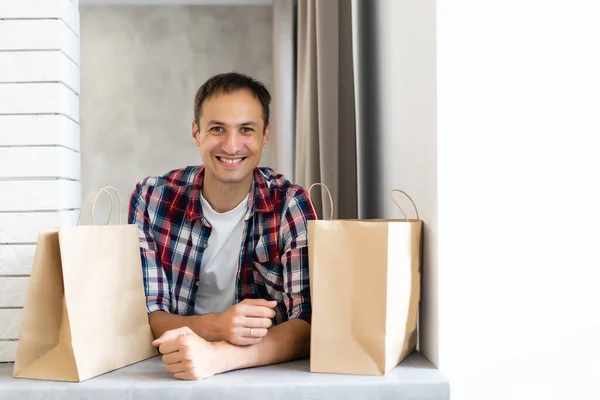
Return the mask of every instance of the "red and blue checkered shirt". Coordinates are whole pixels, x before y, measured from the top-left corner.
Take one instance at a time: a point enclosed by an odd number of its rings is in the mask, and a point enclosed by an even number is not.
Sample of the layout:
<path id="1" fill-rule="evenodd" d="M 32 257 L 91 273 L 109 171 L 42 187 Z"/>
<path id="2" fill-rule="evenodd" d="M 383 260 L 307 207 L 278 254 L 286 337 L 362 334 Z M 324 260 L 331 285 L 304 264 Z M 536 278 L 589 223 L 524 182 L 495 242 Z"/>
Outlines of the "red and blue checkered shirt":
<path id="1" fill-rule="evenodd" d="M 161 177 L 149 177 L 138 183 L 131 196 L 128 221 L 138 226 L 143 274 L 148 313 L 160 310 L 179 315 L 193 315 L 203 253 L 208 244 L 211 228 L 203 215 L 200 198 L 204 174 L 204 166 L 193 166 L 173 171 Z M 317 217 L 305 190 L 299 186 L 291 184 L 284 176 L 268 168 L 256 168 L 254 171 L 237 271 L 235 297 L 236 303 L 248 298 L 261 298 L 277 301 L 275 325 L 297 317 L 310 323 L 311 317 L 308 260 L 307 221 Z"/>

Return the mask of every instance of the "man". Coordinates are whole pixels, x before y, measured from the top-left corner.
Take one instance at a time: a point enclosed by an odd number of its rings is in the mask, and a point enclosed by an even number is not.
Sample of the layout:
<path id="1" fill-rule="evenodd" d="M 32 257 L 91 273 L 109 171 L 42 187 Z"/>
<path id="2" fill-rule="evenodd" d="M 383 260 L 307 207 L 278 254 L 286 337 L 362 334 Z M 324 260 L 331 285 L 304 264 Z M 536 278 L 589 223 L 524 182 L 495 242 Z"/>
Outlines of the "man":
<path id="1" fill-rule="evenodd" d="M 192 140 L 200 150 L 204 165 L 172 171 L 161 177 L 150 177 L 137 184 L 130 201 L 129 222 L 138 225 L 149 321 L 167 371 L 179 379 L 200 379 L 231 370 L 277 363 L 308 356 L 309 352 L 311 311 L 308 272 L 307 221 L 316 217 L 305 190 L 293 184 L 271 169 L 257 167 L 270 138 L 269 125 L 270 94 L 261 83 L 241 74 L 227 73 L 208 79 L 195 95 Z"/>

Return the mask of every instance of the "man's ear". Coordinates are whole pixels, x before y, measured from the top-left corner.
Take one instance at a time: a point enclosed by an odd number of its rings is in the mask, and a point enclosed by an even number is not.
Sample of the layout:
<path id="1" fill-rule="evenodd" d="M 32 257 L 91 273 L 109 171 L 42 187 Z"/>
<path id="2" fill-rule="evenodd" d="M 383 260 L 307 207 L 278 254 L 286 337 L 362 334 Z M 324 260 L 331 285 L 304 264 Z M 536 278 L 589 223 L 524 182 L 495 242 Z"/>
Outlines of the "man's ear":
<path id="1" fill-rule="evenodd" d="M 192 123 L 192 137 L 194 144 L 198 147 L 200 147 L 200 143 L 199 139 L 200 135 L 199 127 L 195 120 Z"/>
<path id="2" fill-rule="evenodd" d="M 265 149 L 266 148 L 268 143 L 270 140 L 270 124 L 265 127 L 263 138 L 263 149 Z"/>

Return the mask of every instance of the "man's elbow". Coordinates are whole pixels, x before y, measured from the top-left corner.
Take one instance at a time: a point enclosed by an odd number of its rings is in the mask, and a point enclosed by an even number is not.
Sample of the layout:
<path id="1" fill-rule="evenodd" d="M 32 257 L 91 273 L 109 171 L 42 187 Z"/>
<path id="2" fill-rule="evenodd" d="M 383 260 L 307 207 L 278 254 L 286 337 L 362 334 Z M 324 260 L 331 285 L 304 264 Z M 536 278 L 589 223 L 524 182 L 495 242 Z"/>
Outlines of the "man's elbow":
<path id="1" fill-rule="evenodd" d="M 171 316 L 171 314 L 163 310 L 152 311 L 148 316 L 148 321 L 155 339 L 161 336 L 164 332 L 168 330 L 168 320 Z"/>
<path id="2" fill-rule="evenodd" d="M 296 349 L 295 354 L 293 358 L 302 358 L 310 356 L 310 340 L 311 326 L 309 322 L 305 319 L 299 318 L 289 319 L 288 322 L 290 325 L 292 333 L 289 338 L 293 340 L 292 347 Z"/>

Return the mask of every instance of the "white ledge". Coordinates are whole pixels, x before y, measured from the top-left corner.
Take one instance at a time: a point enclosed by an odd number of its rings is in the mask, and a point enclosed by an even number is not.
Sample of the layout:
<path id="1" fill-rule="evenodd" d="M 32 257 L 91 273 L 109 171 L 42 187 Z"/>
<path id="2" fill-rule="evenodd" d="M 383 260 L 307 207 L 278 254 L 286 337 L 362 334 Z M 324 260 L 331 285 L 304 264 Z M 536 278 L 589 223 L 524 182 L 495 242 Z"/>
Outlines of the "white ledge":
<path id="1" fill-rule="evenodd" d="M 78 384 L 17 379 L 11 378 L 12 364 L 0 365 L 0 399 L 18 398 L 23 400 L 43 398 L 48 400 L 72 398 L 124 400 L 122 399 L 226 399 L 230 400 L 307 399 L 380 399 L 449 400 L 449 383 L 429 361 L 419 353 L 413 353 L 397 367 L 385 376 L 359 376 L 310 373 L 308 360 L 304 360 L 258 368 L 254 368 L 231 372 L 200 381 L 184 382 L 175 380 L 166 372 L 159 356 Z"/>

